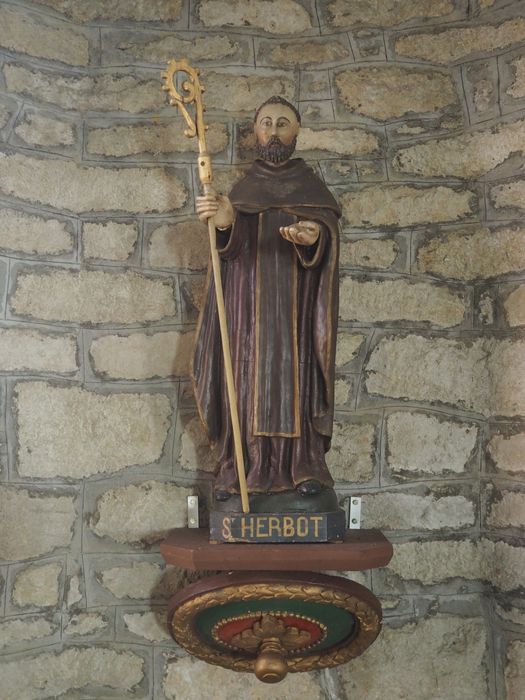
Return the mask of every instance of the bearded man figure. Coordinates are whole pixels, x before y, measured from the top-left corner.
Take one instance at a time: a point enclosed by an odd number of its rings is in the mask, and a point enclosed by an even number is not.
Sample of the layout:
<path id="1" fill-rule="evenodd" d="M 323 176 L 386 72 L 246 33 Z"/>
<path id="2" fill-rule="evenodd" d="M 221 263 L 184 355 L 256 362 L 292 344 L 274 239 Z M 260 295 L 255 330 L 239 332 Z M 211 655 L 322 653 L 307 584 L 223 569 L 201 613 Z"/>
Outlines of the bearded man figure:
<path id="1" fill-rule="evenodd" d="M 197 214 L 202 221 L 215 217 L 235 383 L 246 468 L 247 486 L 250 494 L 270 494 L 293 491 L 306 499 L 334 486 L 326 464 L 325 453 L 329 449 L 333 422 L 334 365 L 338 307 L 338 229 L 339 207 L 323 182 L 300 158 L 292 158 L 300 126 L 300 116 L 295 107 L 281 97 L 272 97 L 257 110 L 254 121 L 258 158 L 228 196 L 206 195 L 197 198 Z M 221 346 L 213 280 L 209 274 L 205 303 L 198 324 L 192 370 L 196 402 L 218 461 L 214 487 L 215 499 L 223 502 L 239 492 Z"/>

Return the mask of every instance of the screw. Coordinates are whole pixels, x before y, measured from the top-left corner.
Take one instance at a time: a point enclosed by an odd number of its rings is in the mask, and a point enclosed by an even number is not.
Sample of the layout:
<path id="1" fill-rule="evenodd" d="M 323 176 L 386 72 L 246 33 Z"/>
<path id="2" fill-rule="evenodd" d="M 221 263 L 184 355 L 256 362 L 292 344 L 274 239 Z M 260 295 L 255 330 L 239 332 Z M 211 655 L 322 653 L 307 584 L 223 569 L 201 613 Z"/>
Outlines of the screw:
<path id="1" fill-rule="evenodd" d="M 358 501 L 357 499 L 353 499 L 352 502 L 353 505 L 358 505 Z"/>
<path id="2" fill-rule="evenodd" d="M 358 520 L 356 518 L 352 518 L 352 521 L 351 519 L 352 524 L 357 524 Z"/>

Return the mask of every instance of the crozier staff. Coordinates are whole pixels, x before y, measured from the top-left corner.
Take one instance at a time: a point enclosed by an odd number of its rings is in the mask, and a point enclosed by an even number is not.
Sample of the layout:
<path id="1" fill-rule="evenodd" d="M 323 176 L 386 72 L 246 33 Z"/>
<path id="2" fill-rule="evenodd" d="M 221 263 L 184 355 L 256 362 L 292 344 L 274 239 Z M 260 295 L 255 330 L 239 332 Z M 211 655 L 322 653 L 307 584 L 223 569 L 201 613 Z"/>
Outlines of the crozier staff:
<path id="1" fill-rule="evenodd" d="M 233 367 L 249 493 L 273 493 L 295 489 L 306 498 L 333 484 L 324 456 L 330 445 L 333 417 L 334 368 L 338 304 L 338 219 L 341 211 L 328 189 L 302 159 L 292 158 L 300 126 L 300 116 L 295 107 L 281 97 L 272 97 L 257 110 L 254 121 L 258 157 L 248 172 L 233 188 L 229 196 L 206 194 L 197 198 L 196 210 L 201 220 L 215 219 Z M 216 500 L 226 500 L 240 490 L 234 465 L 232 427 L 225 396 L 213 282 L 210 278 L 197 333 L 192 372 L 200 415 L 215 446 L 218 460 L 214 489 Z"/>

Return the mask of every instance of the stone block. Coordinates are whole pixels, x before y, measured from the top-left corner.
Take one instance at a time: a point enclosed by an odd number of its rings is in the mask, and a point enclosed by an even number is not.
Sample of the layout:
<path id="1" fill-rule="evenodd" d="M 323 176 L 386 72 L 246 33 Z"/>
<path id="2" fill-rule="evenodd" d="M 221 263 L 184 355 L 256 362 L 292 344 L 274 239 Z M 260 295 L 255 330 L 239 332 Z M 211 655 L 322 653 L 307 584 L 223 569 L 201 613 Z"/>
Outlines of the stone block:
<path id="1" fill-rule="evenodd" d="M 438 402 L 452 405 L 488 416 L 514 416 L 525 412 L 525 377 L 523 341 L 510 339 L 480 338 L 464 342 L 445 338 L 433 338 L 412 335 L 404 337 L 383 337 L 373 351 L 366 367 L 366 389 L 370 394 L 428 402 Z"/>
<path id="2" fill-rule="evenodd" d="M 384 0 L 375 6 L 364 0 L 333 0 L 325 5 L 324 13 L 329 26 L 337 29 L 367 27 L 390 27 L 415 21 L 426 22 L 436 19 L 446 18 L 448 20 L 455 15 L 455 8 L 452 0 Z"/>
<path id="3" fill-rule="evenodd" d="M 95 373 L 106 379 L 144 380 L 158 378 L 188 376 L 193 346 L 194 332 L 167 331 L 152 334 L 138 333 L 127 335 L 105 335 L 94 339 L 89 349 Z"/>
<path id="4" fill-rule="evenodd" d="M 158 112 L 163 99 L 159 94 L 159 82 L 157 78 L 153 79 L 143 73 L 128 74 L 121 72 L 103 72 L 95 74 L 74 74 L 48 70 L 30 69 L 24 66 L 11 63 L 3 66 L 4 77 L 9 91 L 39 102 L 66 110 L 73 110 L 77 112 L 128 112 L 134 114 L 149 111 Z"/>
<path id="5" fill-rule="evenodd" d="M 206 285 L 206 277 L 198 275 L 185 275 L 180 277 L 181 294 L 185 308 L 185 316 L 186 320 L 196 320 L 199 312 L 203 305 L 205 297 Z"/>
<path id="6" fill-rule="evenodd" d="M 20 608 L 27 607 L 56 607 L 60 600 L 60 584 L 62 567 L 60 563 L 56 562 L 51 564 L 39 565 L 35 565 L 22 569 L 16 576 L 14 580 L 12 592 L 12 599 L 15 605 Z"/>
<path id="7" fill-rule="evenodd" d="M 403 476 L 415 476 L 420 474 L 437 475 L 463 474 L 475 452 L 478 433 L 476 424 L 444 419 L 443 415 L 404 411 L 389 413 L 386 424 L 387 446 L 387 463 L 392 474 Z"/>
<path id="8" fill-rule="evenodd" d="M 398 256 L 399 250 L 398 244 L 392 239 L 385 239 L 363 238 L 358 240 L 345 240 L 341 241 L 340 259 L 340 265 L 344 267 L 356 267 L 376 269 L 389 269 Z"/>
<path id="9" fill-rule="evenodd" d="M 48 333 L 28 328 L 10 327 L 0 328 L 0 371 L 7 372 L 47 372 L 59 374 L 71 374 L 76 372 L 78 368 L 77 359 L 77 340 L 76 335 Z"/>
<path id="10" fill-rule="evenodd" d="M 525 17 L 515 17 L 496 24 L 479 24 L 475 26 L 468 26 L 440 29 L 434 32 L 414 33 L 399 36 L 395 42 L 395 52 L 400 57 L 407 57 L 440 64 L 449 64 L 474 58 L 510 47 L 514 44 L 521 42 L 525 39 Z"/>
<path id="11" fill-rule="evenodd" d="M 501 541 L 495 542 L 488 540 L 472 541 L 436 540 L 397 544 L 394 550 L 394 555 L 386 571 L 394 574 L 403 581 L 414 581 L 426 586 L 440 584 L 456 579 L 463 579 L 474 582 L 480 580 L 491 583 L 502 591 L 510 591 L 518 589 L 523 585 L 523 571 L 525 563 L 525 553 L 524 548 L 513 546 Z"/>
<path id="12" fill-rule="evenodd" d="M 313 124 L 324 124 L 327 122 L 332 122 L 334 118 L 333 104 L 330 100 L 310 101 L 307 100 L 299 102 L 298 107 L 301 116 L 303 128 Z"/>
<path id="13" fill-rule="evenodd" d="M 499 119 L 498 68 L 496 58 L 488 60 L 478 61 L 462 66 L 462 77 L 468 108 L 470 123 L 476 123 L 490 119 Z"/>
<path id="14" fill-rule="evenodd" d="M 104 568 L 104 565 L 97 569 L 96 576 L 99 585 L 108 591 L 117 599 L 148 600 L 153 597 L 153 593 L 157 588 L 162 576 L 162 566 L 158 563 L 137 560 L 127 562 L 123 565 L 111 566 L 107 564 L 108 568 Z"/>
<path id="15" fill-rule="evenodd" d="M 434 585 L 459 578 L 468 581 L 476 581 L 480 579 L 489 580 L 492 568 L 493 544 L 487 549 L 486 541 L 478 542 L 467 540 L 436 540 L 432 541 L 410 542 L 395 545 L 394 555 L 387 568 L 387 573 L 395 574 L 402 581 L 414 581 L 425 586 Z"/>
<path id="16" fill-rule="evenodd" d="M 525 228 L 517 226 L 492 230 L 477 225 L 449 230 L 442 234 L 428 239 L 418 248 L 417 255 L 418 269 L 422 272 L 432 274 L 443 278 L 470 281 L 495 277 L 511 273 L 517 273 L 525 270 Z"/>
<path id="17" fill-rule="evenodd" d="M 503 113 L 507 113 L 522 108 L 525 103 L 525 57 L 523 47 L 520 47 L 518 50 L 504 54 L 498 58 L 498 63 L 500 71 L 500 100 Z"/>
<path id="18" fill-rule="evenodd" d="M 179 463 L 183 470 L 188 471 L 193 471 L 200 470 L 213 473 L 217 465 L 217 460 L 212 450 L 202 422 L 198 416 L 179 414 L 179 420 L 181 427 L 180 447 L 179 456 Z"/>
<path id="19" fill-rule="evenodd" d="M 352 361 L 357 357 L 366 339 L 365 335 L 358 333 L 350 333 L 343 331 L 339 331 L 337 337 L 336 367 L 340 368 Z"/>
<path id="20" fill-rule="evenodd" d="M 146 640 L 153 643 L 162 643 L 171 642 L 171 638 L 167 628 L 167 615 L 166 611 L 155 610 L 157 611 L 151 611 L 132 613 L 130 612 L 123 615 L 124 624 L 129 632 Z"/>
<path id="21" fill-rule="evenodd" d="M 472 528 L 476 522 L 476 513 L 474 504 L 472 500 L 462 495 L 443 495 L 437 494 L 419 495 L 415 493 L 401 493 L 397 491 L 372 494 L 364 494 L 362 502 L 362 527 L 369 528 L 375 528 L 388 531 L 411 530 L 435 531 L 440 530 Z"/>
<path id="22" fill-rule="evenodd" d="M 129 555 L 99 555 L 95 556 L 85 554 L 86 565 L 87 597 L 89 606 L 97 605 L 102 606 L 131 603 L 135 606 L 141 601 L 149 603 L 153 600 L 163 603 L 189 582 L 197 580 L 203 573 L 197 574 L 175 567 L 166 567 L 159 554 L 150 555 L 141 554 Z"/>
<path id="23" fill-rule="evenodd" d="M 157 321 L 175 316 L 175 306 L 174 291 L 171 281 L 163 278 L 151 278 L 133 271 L 116 272 L 47 268 L 23 268 L 18 271 L 15 288 L 10 299 L 11 312 L 19 316 L 51 321 L 62 321 L 68 323 L 100 324 L 107 323 L 140 323 Z"/>
<path id="24" fill-rule="evenodd" d="M 70 695 L 75 691 L 85 687 L 94 688 L 101 692 L 107 692 L 107 688 L 127 693 L 137 686 L 144 677 L 144 659 L 136 653 L 129 651 L 120 651 L 96 646 L 67 648 L 62 651 L 34 654 L 3 662 L 0 667 L 3 681 L 3 690 L 7 698 L 17 698 L 21 700 L 41 700 L 66 694 Z"/>
<path id="25" fill-rule="evenodd" d="M 75 387 L 53 386 L 44 382 L 25 382 L 17 384 L 15 401 L 18 427 L 18 473 L 24 477 L 49 478 L 57 476 L 79 479 L 101 473 L 111 473 L 132 465 L 152 463 L 160 459 L 169 428 L 171 410 L 170 399 L 164 394 L 143 394 L 124 393 L 102 394 Z"/>
<path id="26" fill-rule="evenodd" d="M 363 29 L 354 30 L 349 36 L 350 41 L 352 48 L 352 52 L 356 60 L 367 61 L 386 61 L 387 59 L 384 35 L 383 31 L 379 29 Z"/>
<path id="27" fill-rule="evenodd" d="M 39 256 L 54 255 L 61 255 L 72 253 L 74 249 L 74 241 L 73 226 L 71 222 L 61 219 L 46 217 L 25 212 L 6 207 L 0 210 L 0 248 L 5 251 Z"/>
<path id="28" fill-rule="evenodd" d="M 363 182 L 375 182 L 377 181 L 384 182 L 388 180 L 387 173 L 387 168 L 385 159 L 365 160 L 365 159 L 356 161 L 356 169 L 358 181 Z"/>
<path id="29" fill-rule="evenodd" d="M 91 259 L 119 261 L 126 261 L 132 254 L 138 239 L 139 233 L 137 224 L 114 221 L 106 221 L 104 222 L 84 222 L 82 229 L 82 245 L 84 258 Z"/>
<path id="30" fill-rule="evenodd" d="M 70 608 L 81 601 L 83 597 L 82 591 L 82 587 L 81 578 L 79 574 L 74 574 L 69 576 L 67 581 L 66 588 L 66 604 L 68 608 Z"/>
<path id="31" fill-rule="evenodd" d="M 35 14 L 18 7 L 4 5 L 0 10 L 0 46 L 8 51 L 29 55 L 33 57 L 79 66 L 87 66 L 89 62 L 89 34 L 86 30 L 61 22 L 56 22 L 39 14 Z"/>
<path id="32" fill-rule="evenodd" d="M 206 697 L 210 689 L 210 684 L 213 684 L 213 693 L 215 700 L 229 700 L 233 698 L 248 697 L 258 700 L 294 700 L 300 696 L 309 700 L 322 700 L 324 694 L 319 683 L 318 676 L 313 673 L 301 673 L 291 674 L 276 686 L 262 683 L 252 674 L 240 674 L 212 665 L 188 656 L 184 658 L 173 658 L 168 661 L 163 679 L 163 690 L 167 700 L 193 700 L 197 697 Z"/>
<path id="33" fill-rule="evenodd" d="M 500 471 L 516 474 L 525 473 L 525 463 L 523 456 L 525 453 L 525 432 L 519 432 L 510 435 L 506 434 L 496 434 L 492 436 L 487 446 L 487 451 L 496 469 Z"/>
<path id="34" fill-rule="evenodd" d="M 352 377 L 347 378 L 343 377 L 336 377 L 334 384 L 334 403 L 336 408 L 350 408 L 355 404 L 354 391 L 354 378 Z"/>
<path id="35" fill-rule="evenodd" d="M 41 644 L 49 641 L 59 630 L 59 622 L 43 616 L 25 616 L 17 618 L 8 618 L 0 621 L 0 648 L 9 652 L 13 651 L 18 647 L 37 643 Z"/>
<path id="36" fill-rule="evenodd" d="M 500 494 L 493 499 L 488 509 L 487 520 L 487 524 L 489 528 L 523 528 L 525 525 L 525 493 L 516 491 L 503 490 Z"/>
<path id="37" fill-rule="evenodd" d="M 518 639 L 511 641 L 508 645 L 506 650 L 505 667 L 504 673 L 505 675 L 505 686 L 508 700 L 518 700 L 522 694 L 525 683 L 525 642 Z"/>
<path id="38" fill-rule="evenodd" d="M 100 638 L 101 633 L 105 632 L 108 628 L 110 621 L 108 615 L 98 612 L 79 612 L 72 615 L 68 618 L 64 628 L 64 635 L 71 638 L 84 637 L 95 637 Z"/>
<path id="39" fill-rule="evenodd" d="M 500 124 L 493 128 L 457 136 L 428 141 L 401 149 L 396 153 L 392 161 L 394 168 L 400 172 L 433 177 L 453 177 L 475 179 L 489 172 L 504 162 L 514 153 L 525 154 L 525 120 L 521 119 L 515 122 Z"/>
<path id="40" fill-rule="evenodd" d="M 187 138 L 177 116 L 177 119 L 162 121 L 157 120 L 144 123 L 135 123 L 117 124 L 113 123 L 109 126 L 91 126 L 87 128 L 86 149 L 89 154 L 113 157 L 124 157 L 144 154 L 153 155 L 157 158 L 162 154 L 191 154 L 190 159 L 192 163 L 198 150 L 198 138 Z M 209 129 L 206 133 L 206 142 L 208 153 L 217 155 L 227 148 L 229 140 L 229 134 L 227 125 L 223 123 L 213 122 L 208 124 Z"/>
<path id="41" fill-rule="evenodd" d="M 61 147 L 57 150 L 62 150 L 68 153 L 72 151 L 71 147 L 76 145 L 78 136 L 78 128 L 75 122 L 65 119 L 57 118 L 56 114 L 26 110 L 22 118 L 16 125 L 14 129 L 14 133 L 23 143 L 28 145 L 46 149 L 46 148 Z"/>
<path id="42" fill-rule="evenodd" d="M 300 71 L 300 98 L 302 101 L 309 100 L 315 101 L 322 100 L 332 100 L 331 94 L 330 75 L 328 70 L 312 70 L 310 71 L 305 69 Z"/>
<path id="43" fill-rule="evenodd" d="M 514 59 L 512 64 L 515 74 L 514 80 L 511 86 L 507 89 L 507 94 L 516 99 L 525 97 L 525 57 L 521 56 Z"/>
<path id="44" fill-rule="evenodd" d="M 80 165 L 71 161 L 37 158 L 20 153 L 0 153 L 1 174 L 0 179 L 0 192 L 5 195 L 59 209 L 64 209 L 78 213 L 99 211 L 158 212 L 169 212 L 183 207 L 187 200 L 187 190 L 183 181 L 186 177 L 185 173 L 168 168 L 147 167 L 143 168 L 111 168 Z"/>
<path id="45" fill-rule="evenodd" d="M 203 74 L 202 81 L 206 89 L 206 107 L 210 109 L 232 112 L 247 112 L 253 114 L 254 108 L 264 102 L 270 95 L 277 94 L 290 101 L 294 100 L 296 88 L 292 74 L 260 69 L 255 73 L 248 73 L 240 74 L 231 72 L 207 71 Z M 230 6 L 229 3 L 224 2 L 225 6 Z"/>
<path id="46" fill-rule="evenodd" d="M 215 65 L 226 64 L 238 64 L 245 65 L 253 61 L 251 39 L 226 33 L 218 34 L 190 33 L 192 32 L 176 33 L 151 30 L 143 31 L 102 28 L 102 62 L 107 65 L 124 65 L 149 63 L 165 67 L 166 63 L 174 57 L 185 56 L 191 65 L 196 64 L 200 65 L 208 63 Z"/>
<path id="47" fill-rule="evenodd" d="M 477 303 L 478 308 L 477 311 L 477 320 L 481 326 L 490 326 L 494 324 L 495 316 L 495 301 L 492 294 L 492 290 L 490 288 L 489 291 L 480 293 Z"/>
<path id="48" fill-rule="evenodd" d="M 491 572 L 491 579 L 493 584 L 503 592 L 523 590 L 523 586 L 525 567 L 525 548 L 511 545 L 503 541 L 486 542 L 487 555 L 490 559 L 493 568 Z"/>
<path id="49" fill-rule="evenodd" d="M 266 65 L 282 67 L 316 67 L 323 64 L 329 64 L 352 61 L 350 46 L 347 39 L 344 35 L 333 35 L 328 38 L 315 38 L 287 40 L 259 41 L 257 52 L 257 65 Z"/>
<path id="50" fill-rule="evenodd" d="M 183 222 L 162 224 L 152 230 L 149 238 L 148 249 L 149 266 L 153 268 L 168 269 L 180 269 L 198 271 L 206 269 L 209 257 L 209 239 L 207 226 L 196 219 L 189 219 Z"/>
<path id="51" fill-rule="evenodd" d="M 89 522 L 90 529 L 99 537 L 108 537 L 120 543 L 129 544 L 152 544 L 165 538 L 170 529 L 177 527 L 184 527 L 187 523 L 187 496 L 194 494 L 194 489 L 156 481 L 149 481 L 139 484 L 133 484 L 108 490 L 97 500 L 96 509 Z"/>
<path id="52" fill-rule="evenodd" d="M 396 321 L 402 321 L 416 323 L 427 323 L 439 327 L 453 327 L 462 323 L 466 309 L 464 296 L 448 288 L 429 284 L 408 282 L 404 279 L 388 280 L 361 280 L 345 277 L 341 280 L 340 295 L 340 318 L 345 321 L 353 321 L 373 323 Z"/>
<path id="53" fill-rule="evenodd" d="M 346 417 L 345 420 L 342 415 L 337 417 L 334 423 L 331 449 L 326 455 L 326 461 L 331 474 L 335 481 L 358 483 L 371 481 L 375 477 L 377 458 L 377 422 L 370 417 L 358 416 L 354 419 Z"/>
<path id="54" fill-rule="evenodd" d="M 507 322 L 510 327 L 525 326 L 525 285 L 522 285 L 510 293 L 504 301 L 504 309 Z"/>
<path id="55" fill-rule="evenodd" d="M 487 636 L 483 618 L 468 618 L 439 615 L 400 626 L 384 628 L 379 637 L 366 653 L 338 670 L 345 692 L 350 696 L 365 697 L 369 700 L 383 700 L 387 698 L 408 698 L 415 700 L 443 699 L 452 700 L 465 700 L 470 699 L 489 700 L 485 657 L 487 653 Z"/>
<path id="56" fill-rule="evenodd" d="M 344 108 L 351 114 L 355 114 L 381 121 L 398 118 L 411 113 L 435 113 L 457 104 L 457 96 L 455 87 L 449 75 L 430 69 L 410 68 L 392 65 L 347 68 L 335 74 L 335 84 L 339 98 Z"/>
<path id="57" fill-rule="evenodd" d="M 323 179 L 328 186 L 333 185 L 347 185 L 358 181 L 357 170 L 357 162 L 361 163 L 362 161 L 357 161 L 348 157 L 348 159 L 334 160 L 330 159 L 321 161 L 320 166 Z"/>
<path id="58" fill-rule="evenodd" d="M 343 156 L 361 156 L 371 154 L 379 149 L 380 143 L 377 135 L 363 129 L 345 128 L 313 129 L 309 127 L 301 127 L 297 142 L 297 152 L 327 152 Z"/>
<path id="59" fill-rule="evenodd" d="M 131 5 L 127 2 L 120 0 L 110 5 L 104 0 L 90 0 L 89 4 L 81 0 L 35 0 L 38 4 L 51 8 L 63 14 L 77 22 L 89 22 L 97 20 L 115 21 L 122 20 L 132 20 L 136 22 L 175 22 L 181 18 L 182 8 L 182 0 L 154 0 L 154 2 L 139 2 Z"/>
<path id="60" fill-rule="evenodd" d="M 56 549 L 69 547 L 73 539 L 73 528 L 76 520 L 75 503 L 75 494 L 59 495 L 56 491 L 40 493 L 12 486 L 0 486 L 0 559 L 11 560 L 22 560 L 50 553 Z"/>
<path id="61" fill-rule="evenodd" d="M 382 184 L 369 186 L 340 193 L 339 198 L 345 220 L 349 226 L 360 228 L 395 227 L 408 227 L 420 224 L 453 221 L 467 217 L 475 212 L 476 194 L 469 190 L 459 190 L 443 186 L 429 187 L 417 187 L 406 185 L 386 185 Z"/>
<path id="62" fill-rule="evenodd" d="M 524 626 L 525 624 L 525 613 L 522 608 L 507 605 L 503 607 L 497 604 L 495 605 L 495 611 L 499 618 L 504 621 L 512 624 Z"/>
<path id="63" fill-rule="evenodd" d="M 196 13 L 201 23 L 207 28 L 230 27 L 260 30 L 273 34 L 300 34 L 312 28 L 312 19 L 302 3 L 295 0 L 251 0 L 247 3 L 237 1 L 232 3 L 228 0 L 201 0 L 196 9 Z"/>
<path id="64" fill-rule="evenodd" d="M 13 101 L 9 99 L 2 97 L 0 100 L 0 129 L 4 129 L 10 121 L 12 117 L 18 110 L 18 105 Z"/>
<path id="65" fill-rule="evenodd" d="M 517 180 L 507 182 L 493 186 L 490 191 L 490 199 L 492 204 L 495 209 L 513 208 L 521 212 L 525 211 L 525 179 L 515 179 Z"/>

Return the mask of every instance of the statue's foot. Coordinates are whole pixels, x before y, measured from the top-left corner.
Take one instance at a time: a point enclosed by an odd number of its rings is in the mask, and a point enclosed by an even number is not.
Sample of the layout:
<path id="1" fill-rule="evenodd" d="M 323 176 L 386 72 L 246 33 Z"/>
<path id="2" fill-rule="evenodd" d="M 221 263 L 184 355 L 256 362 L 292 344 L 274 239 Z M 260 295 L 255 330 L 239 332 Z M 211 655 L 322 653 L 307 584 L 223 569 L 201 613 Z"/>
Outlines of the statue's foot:
<path id="1" fill-rule="evenodd" d="M 221 490 L 216 490 L 214 496 L 216 501 L 224 502 L 231 498 L 231 494 L 229 492 Z"/>
<path id="2" fill-rule="evenodd" d="M 314 496 L 319 494 L 322 490 L 322 486 L 320 482 L 314 479 L 310 479 L 303 482 L 298 485 L 296 489 L 298 493 L 302 496 Z"/>

